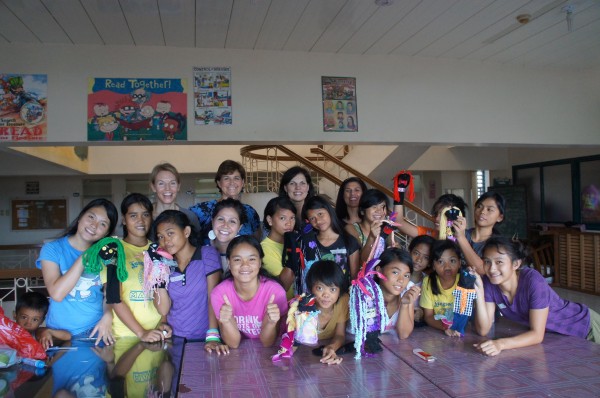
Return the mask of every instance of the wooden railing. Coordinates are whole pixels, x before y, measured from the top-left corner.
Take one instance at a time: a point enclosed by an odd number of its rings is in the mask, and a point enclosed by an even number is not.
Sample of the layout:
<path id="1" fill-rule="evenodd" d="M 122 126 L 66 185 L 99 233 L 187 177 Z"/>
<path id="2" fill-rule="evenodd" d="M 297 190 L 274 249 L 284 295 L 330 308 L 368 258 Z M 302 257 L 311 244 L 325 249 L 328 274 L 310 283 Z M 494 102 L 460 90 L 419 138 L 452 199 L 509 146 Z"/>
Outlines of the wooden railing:
<path id="1" fill-rule="evenodd" d="M 35 268 L 35 262 L 39 255 L 42 244 L 33 244 L 31 245 L 0 245 L 0 305 L 4 305 L 5 302 L 16 302 L 18 296 L 25 292 L 45 289 L 42 277 L 41 270 Z"/>

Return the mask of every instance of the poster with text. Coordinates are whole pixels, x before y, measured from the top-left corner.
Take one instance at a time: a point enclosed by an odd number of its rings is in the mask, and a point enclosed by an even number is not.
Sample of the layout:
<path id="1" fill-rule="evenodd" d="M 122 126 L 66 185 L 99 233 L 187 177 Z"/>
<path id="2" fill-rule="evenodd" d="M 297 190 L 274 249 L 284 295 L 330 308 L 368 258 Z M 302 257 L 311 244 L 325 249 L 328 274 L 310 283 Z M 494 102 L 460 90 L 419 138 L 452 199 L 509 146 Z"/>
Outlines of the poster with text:
<path id="1" fill-rule="evenodd" d="M 346 77 L 328 77 L 322 76 L 322 83 L 323 117 L 323 131 L 354 132 L 358 131 L 358 125 L 356 103 L 356 78 Z"/>
<path id="2" fill-rule="evenodd" d="M 195 124 L 200 125 L 231 125 L 232 121 L 231 106 L 232 106 L 231 91 L 231 68 L 227 67 L 194 67 L 194 102 Z"/>
<path id="3" fill-rule="evenodd" d="M 87 123 L 88 141 L 160 141 L 187 140 L 187 95 L 185 79 L 119 78 L 90 78 L 88 90 Z"/>
<path id="4" fill-rule="evenodd" d="M 0 74 L 0 141 L 46 141 L 47 135 L 47 75 L 37 74 Z"/>

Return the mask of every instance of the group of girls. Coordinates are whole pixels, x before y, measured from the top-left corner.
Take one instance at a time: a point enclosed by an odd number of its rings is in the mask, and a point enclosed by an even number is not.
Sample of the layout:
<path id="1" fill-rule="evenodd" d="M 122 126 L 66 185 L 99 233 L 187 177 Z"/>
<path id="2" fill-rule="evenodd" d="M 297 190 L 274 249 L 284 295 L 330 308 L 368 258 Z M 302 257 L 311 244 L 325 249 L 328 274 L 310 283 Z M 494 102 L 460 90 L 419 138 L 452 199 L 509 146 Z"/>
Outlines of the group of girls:
<path id="1" fill-rule="evenodd" d="M 175 168 L 168 164 L 157 165 L 150 176 L 157 203 L 153 204 L 142 194 L 130 194 L 122 202 L 123 238 L 129 277 L 121 286 L 122 303 L 106 305 L 101 291 L 105 276 L 86 275 L 80 256 L 96 241 L 113 233 L 118 219 L 116 207 L 104 198 L 87 204 L 61 238 L 44 245 L 37 264 L 42 270 L 51 300 L 47 327 L 67 330 L 74 336 L 95 336 L 97 340 L 112 345 L 115 336 L 136 336 L 146 342 L 160 341 L 173 335 L 206 341 L 205 350 L 222 354 L 238 346 L 242 337 L 257 338 L 267 347 L 276 341 L 289 299 L 293 294 L 312 293 L 320 312 L 318 321 L 321 340 L 332 339 L 319 353 L 322 363 L 333 364 L 341 362 L 340 352 L 346 339 L 344 326 L 348 318 L 348 286 L 376 245 L 382 245 L 376 270 L 385 277 L 378 280 L 390 321 L 384 329 L 396 331 L 400 338 L 407 338 L 420 322 L 444 331 L 451 320 L 453 294 L 463 262 L 475 272 L 477 292 L 475 330 L 482 335 L 487 334 L 494 319 L 495 305 L 507 317 L 530 325 L 531 331 L 511 338 L 485 341 L 476 347 L 486 355 L 495 355 L 503 349 L 529 345 L 541 341 L 545 330 L 597 339 L 600 328 L 598 315 L 584 306 L 563 301 L 530 270 L 519 271 L 524 258 L 513 242 L 494 237 L 494 226 L 503 220 L 505 203 L 501 196 L 490 192 L 481 196 L 475 204 L 475 227 L 466 229 L 465 201 L 453 195 L 444 195 L 434 204 L 433 213 L 439 223 L 442 210 L 449 206 L 459 207 L 461 214 L 453 223 L 456 241 L 434 241 L 435 233 L 408 223 L 396 225 L 401 231 L 413 238 L 407 252 L 379 239 L 389 208 L 387 197 L 377 190 L 368 190 L 358 178 L 348 179 L 340 188 L 336 212 L 324 197 L 315 195 L 309 172 L 299 167 L 290 168 L 282 177 L 279 196 L 267 203 L 263 220 L 267 235 L 261 243 L 255 236 L 262 235 L 256 210 L 240 202 L 245 172 L 237 162 L 225 161 L 220 165 L 215 181 L 222 195 L 220 199 L 193 206 L 190 212 L 175 203 L 181 180 Z M 152 239 L 176 260 L 178 266 L 170 271 L 168 290 L 159 285 L 153 297 L 143 296 L 142 254 Z M 300 267 L 289 258 L 304 259 Z M 402 215 L 402 206 L 396 203 L 395 209 Z"/>

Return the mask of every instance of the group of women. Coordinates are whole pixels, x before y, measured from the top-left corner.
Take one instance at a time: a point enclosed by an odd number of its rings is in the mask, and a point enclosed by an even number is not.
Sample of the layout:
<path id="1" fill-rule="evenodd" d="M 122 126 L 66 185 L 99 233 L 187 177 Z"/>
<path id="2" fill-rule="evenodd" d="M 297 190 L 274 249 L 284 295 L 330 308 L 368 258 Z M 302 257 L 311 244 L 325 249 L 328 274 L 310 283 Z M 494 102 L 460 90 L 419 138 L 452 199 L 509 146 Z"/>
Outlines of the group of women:
<path id="1" fill-rule="evenodd" d="M 408 338 L 415 325 L 425 324 L 445 331 L 452 322 L 452 292 L 456 288 L 461 268 L 468 268 L 476 277 L 475 330 L 484 336 L 490 330 L 496 306 L 506 317 L 530 325 L 530 331 L 514 337 L 483 342 L 476 348 L 488 355 L 496 355 L 503 349 L 520 347 L 540 342 L 546 330 L 598 340 L 600 332 L 599 316 L 585 306 L 560 299 L 535 271 L 521 268 L 526 255 L 518 243 L 499 237 L 494 227 L 504 219 L 504 199 L 493 191 L 482 195 L 475 204 L 474 227 L 467 229 L 466 204 L 456 195 L 443 195 L 435 202 L 432 213 L 438 224 L 446 207 L 458 207 L 461 215 L 451 223 L 455 240 L 436 240 L 438 232 L 402 221 L 394 226 L 412 239 L 407 252 L 381 238 L 383 227 L 389 223 L 390 206 L 387 196 L 352 176 L 341 185 L 334 209 L 325 198 L 316 194 L 309 172 L 301 167 L 291 167 L 282 175 L 278 197 L 272 199 L 265 208 L 262 224 L 256 210 L 241 201 L 245 177 L 244 167 L 229 159 L 220 165 L 215 178 L 221 197 L 186 209 L 175 202 L 181 185 L 179 172 L 169 163 L 157 165 L 151 173 L 150 185 L 156 199 L 155 204 L 142 194 L 129 194 L 121 204 L 124 248 L 129 278 L 121 284 L 122 303 L 106 305 L 102 288 L 107 276 L 86 274 L 81 255 L 101 238 L 113 235 L 119 214 L 111 202 L 100 198 L 88 203 L 60 238 L 44 245 L 37 264 L 41 268 L 51 301 L 47 324 L 50 328 L 67 330 L 75 337 L 92 337 L 111 345 L 116 337 L 135 336 L 146 342 L 160 341 L 173 335 L 206 341 L 206 351 L 222 354 L 239 345 L 242 337 L 259 338 L 265 346 L 271 345 L 278 339 L 281 320 L 286 318 L 288 299 L 299 293 L 314 293 L 319 311 L 319 330 L 330 329 L 333 341 L 319 351 L 323 363 L 339 363 L 344 340 L 343 327 L 348 318 L 347 292 L 350 281 L 357 276 L 360 267 L 379 245 L 377 271 L 385 277 L 378 280 L 390 320 L 385 330 L 395 330 L 401 338 Z M 168 284 L 155 286 L 151 296 L 144 292 L 143 255 L 153 241 L 175 259 L 177 266 L 171 269 Z M 394 211 L 403 214 L 403 203 L 394 203 Z"/>

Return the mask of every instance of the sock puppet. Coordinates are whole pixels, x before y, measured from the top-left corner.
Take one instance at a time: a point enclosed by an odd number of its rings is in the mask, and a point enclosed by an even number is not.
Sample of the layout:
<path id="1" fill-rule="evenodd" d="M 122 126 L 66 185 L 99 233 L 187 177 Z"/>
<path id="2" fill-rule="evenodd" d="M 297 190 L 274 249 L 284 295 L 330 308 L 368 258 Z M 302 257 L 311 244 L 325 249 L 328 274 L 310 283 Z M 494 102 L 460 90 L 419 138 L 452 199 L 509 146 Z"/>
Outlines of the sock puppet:
<path id="1" fill-rule="evenodd" d="M 454 235 L 454 230 L 452 226 L 453 222 L 457 220 L 458 217 L 462 215 L 461 211 L 456 207 L 446 207 L 442 209 L 441 214 L 439 226 L 439 239 L 441 240 L 448 239 L 456 242 L 456 238 Z"/>
<path id="2" fill-rule="evenodd" d="M 155 292 L 160 288 L 168 288 L 169 278 L 171 270 L 177 267 L 177 263 L 170 254 L 160 247 L 156 243 L 152 243 L 149 247 L 147 251 L 144 251 L 144 283 L 143 288 L 145 297 L 152 298 Z"/>
<path id="3" fill-rule="evenodd" d="M 294 340 L 300 344 L 315 345 L 318 341 L 318 315 L 320 312 L 316 307 L 316 301 L 314 295 L 309 295 L 303 294 L 290 299 L 288 313 L 286 321 L 287 331 L 282 336 L 280 348 L 277 354 L 272 357 L 272 361 L 276 362 L 284 358 L 289 358 L 293 356 L 293 352 Z"/>
<path id="4" fill-rule="evenodd" d="M 457 335 L 456 333 L 452 333 L 452 331 L 457 332 L 461 338 L 464 334 L 465 327 L 473 310 L 473 302 L 477 296 L 475 288 L 474 288 L 476 277 L 467 270 L 463 268 L 460 272 L 459 280 L 457 286 L 453 292 L 454 300 L 453 311 L 454 313 L 452 325 L 449 330 L 445 331 L 450 335 Z"/>
<path id="5" fill-rule="evenodd" d="M 128 277 L 124 251 L 121 241 L 115 238 L 107 237 L 97 242 L 84 252 L 82 260 L 84 265 L 85 272 L 95 274 L 99 274 L 105 266 L 107 271 L 106 294 L 106 300 L 107 304 L 116 304 L 121 302 L 120 295 L 120 282 L 126 281 Z"/>

